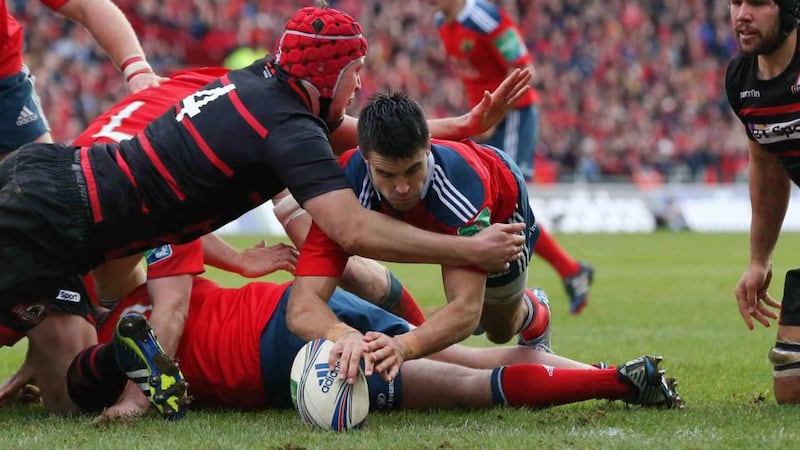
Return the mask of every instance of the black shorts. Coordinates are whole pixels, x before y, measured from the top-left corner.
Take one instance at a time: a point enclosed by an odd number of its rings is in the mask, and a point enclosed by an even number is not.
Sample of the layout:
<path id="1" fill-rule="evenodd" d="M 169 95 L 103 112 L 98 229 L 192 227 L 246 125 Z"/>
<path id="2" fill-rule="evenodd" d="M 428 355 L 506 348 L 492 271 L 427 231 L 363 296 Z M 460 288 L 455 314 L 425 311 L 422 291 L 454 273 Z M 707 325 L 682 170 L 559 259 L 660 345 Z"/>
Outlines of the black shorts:
<path id="1" fill-rule="evenodd" d="M 80 276 L 91 267 L 81 256 L 88 241 L 91 216 L 80 171 L 73 167 L 77 148 L 61 145 L 29 144 L 12 153 L 0 163 L 0 345 L 10 345 L 39 323 L 50 310 L 88 316 L 90 309 L 89 299 Z"/>

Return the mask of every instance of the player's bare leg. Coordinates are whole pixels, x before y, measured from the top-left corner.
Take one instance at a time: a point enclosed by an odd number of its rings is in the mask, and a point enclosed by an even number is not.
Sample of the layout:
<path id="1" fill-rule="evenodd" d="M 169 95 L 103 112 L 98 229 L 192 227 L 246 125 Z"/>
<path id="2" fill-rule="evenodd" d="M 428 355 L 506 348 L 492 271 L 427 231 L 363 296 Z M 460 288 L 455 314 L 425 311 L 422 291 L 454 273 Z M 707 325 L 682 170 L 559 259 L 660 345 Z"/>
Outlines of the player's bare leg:
<path id="1" fill-rule="evenodd" d="M 74 357 L 84 348 L 97 343 L 97 338 L 95 329 L 85 318 L 71 314 L 50 312 L 42 322 L 27 333 L 29 340 L 28 352 L 26 356 L 26 362 L 37 368 L 35 375 L 35 381 L 40 391 L 45 408 L 49 411 L 59 413 L 71 413 L 77 411 L 78 407 L 70 398 L 65 381 L 68 369 Z"/>
<path id="2" fill-rule="evenodd" d="M 538 364 L 564 368 L 594 369 L 595 367 L 564 357 L 538 350 L 525 346 L 493 347 L 482 348 L 454 345 L 430 356 L 427 358 L 472 368 L 481 369 L 491 369 L 502 365 L 519 364 Z"/>

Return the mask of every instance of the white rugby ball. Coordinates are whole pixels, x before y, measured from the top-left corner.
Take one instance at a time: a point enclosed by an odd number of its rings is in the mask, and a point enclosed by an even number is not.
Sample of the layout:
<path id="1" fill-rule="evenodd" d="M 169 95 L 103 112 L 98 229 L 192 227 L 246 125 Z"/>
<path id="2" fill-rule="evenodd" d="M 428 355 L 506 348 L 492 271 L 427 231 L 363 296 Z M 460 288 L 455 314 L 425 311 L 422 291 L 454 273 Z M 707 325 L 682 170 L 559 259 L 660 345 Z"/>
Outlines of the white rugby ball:
<path id="1" fill-rule="evenodd" d="M 333 342 L 322 338 L 307 342 L 296 355 L 291 369 L 290 380 L 292 401 L 302 420 L 306 423 L 322 430 L 343 431 L 358 427 L 364 422 L 369 411 L 369 392 L 366 378 L 360 367 L 355 384 L 350 384 L 338 378 L 340 365 L 338 359 L 334 371 L 330 371 L 328 361 L 330 351 L 333 347 Z"/>

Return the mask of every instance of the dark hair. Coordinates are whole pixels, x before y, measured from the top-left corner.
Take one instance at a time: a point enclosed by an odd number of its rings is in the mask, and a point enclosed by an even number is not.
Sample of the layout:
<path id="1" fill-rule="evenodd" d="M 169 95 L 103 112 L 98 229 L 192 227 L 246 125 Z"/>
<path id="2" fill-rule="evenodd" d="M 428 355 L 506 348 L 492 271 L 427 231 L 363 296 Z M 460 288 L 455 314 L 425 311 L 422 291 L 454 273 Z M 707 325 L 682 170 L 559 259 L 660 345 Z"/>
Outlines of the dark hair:
<path id="1" fill-rule="evenodd" d="M 780 10 L 780 24 L 779 45 L 783 42 L 788 35 L 795 31 L 800 20 L 800 3 L 796 0 L 775 0 L 775 2 L 778 6 Z"/>
<path id="2" fill-rule="evenodd" d="M 363 153 L 373 152 L 390 157 L 408 158 L 422 148 L 426 148 L 429 144 L 430 134 L 422 108 L 417 103 L 402 92 L 380 93 L 373 96 L 368 103 L 361 111 L 358 122 L 358 135 L 359 147 Z"/>

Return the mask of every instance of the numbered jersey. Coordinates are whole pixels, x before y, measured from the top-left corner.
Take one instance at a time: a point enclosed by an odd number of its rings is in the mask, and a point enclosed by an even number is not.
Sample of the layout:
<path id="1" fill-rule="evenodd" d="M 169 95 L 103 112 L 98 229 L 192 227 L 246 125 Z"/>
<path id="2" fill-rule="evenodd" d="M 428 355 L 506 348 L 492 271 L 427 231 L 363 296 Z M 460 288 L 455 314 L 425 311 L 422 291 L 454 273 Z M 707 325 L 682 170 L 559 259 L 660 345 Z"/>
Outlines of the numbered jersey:
<path id="1" fill-rule="evenodd" d="M 222 68 L 201 68 L 174 73 L 168 80 L 162 82 L 159 86 L 142 90 L 137 93 L 129 95 L 105 113 L 93 120 L 85 130 L 72 143 L 79 146 L 89 146 L 95 143 L 119 142 L 133 138 L 137 132 L 144 130 L 147 125 L 182 99 L 216 79 L 226 74 L 230 70 Z"/>
<path id="2" fill-rule="evenodd" d="M 311 112 L 298 94 L 261 60 L 246 68 L 232 71 L 186 96 L 132 138 L 118 143 L 97 144 L 80 149 L 80 164 L 86 183 L 95 231 L 96 262 L 156 247 L 161 244 L 186 242 L 214 230 L 267 200 L 287 187 L 301 204 L 308 199 L 327 192 L 348 187 L 341 169 L 332 153 L 326 124 Z M 115 126 L 109 126 L 109 134 L 115 131 Z"/>

